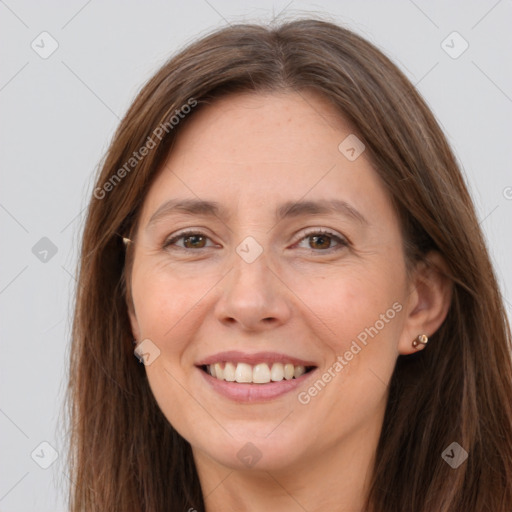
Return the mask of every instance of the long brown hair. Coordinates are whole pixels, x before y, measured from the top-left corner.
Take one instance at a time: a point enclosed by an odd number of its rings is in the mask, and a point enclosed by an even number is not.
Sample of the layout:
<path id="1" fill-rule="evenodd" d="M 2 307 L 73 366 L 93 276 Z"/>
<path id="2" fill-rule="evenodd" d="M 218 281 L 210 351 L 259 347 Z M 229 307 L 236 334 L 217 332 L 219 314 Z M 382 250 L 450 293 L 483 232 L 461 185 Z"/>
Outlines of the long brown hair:
<path id="1" fill-rule="evenodd" d="M 452 302 L 446 319 L 422 352 L 411 356 L 399 356 L 390 386 L 389 397 L 366 509 L 376 512 L 510 512 L 512 508 L 512 374 L 510 329 L 497 282 L 471 200 L 456 161 L 435 118 L 411 83 L 380 50 L 349 30 L 327 21 L 304 19 L 271 27 L 247 24 L 229 26 L 203 37 L 166 62 L 141 90 L 119 126 L 103 162 L 88 209 L 81 250 L 72 339 L 67 403 L 70 417 L 70 512 L 204 510 L 204 502 L 190 446 L 169 424 L 152 396 L 143 366 L 135 359 L 127 309 L 129 302 L 129 269 L 121 235 L 133 232 L 147 190 L 170 150 L 176 134 L 202 106 L 230 93 L 242 91 L 314 91 L 332 102 L 332 107 L 358 130 L 374 167 L 388 190 L 401 221 L 408 264 L 413 265 L 434 249 L 444 257 L 453 286 Z M 468 459 L 455 470 L 440 455 L 455 441 L 469 453 Z"/>

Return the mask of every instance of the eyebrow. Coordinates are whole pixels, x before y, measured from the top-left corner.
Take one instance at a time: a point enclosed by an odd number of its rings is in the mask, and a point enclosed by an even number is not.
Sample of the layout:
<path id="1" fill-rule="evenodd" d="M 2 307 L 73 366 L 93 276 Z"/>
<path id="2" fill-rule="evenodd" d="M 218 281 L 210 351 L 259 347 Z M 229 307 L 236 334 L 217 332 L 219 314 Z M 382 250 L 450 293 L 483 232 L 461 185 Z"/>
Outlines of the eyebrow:
<path id="1" fill-rule="evenodd" d="M 366 218 L 355 208 L 345 201 L 337 199 L 329 199 L 331 200 L 309 201 L 289 201 L 282 204 L 276 209 L 275 216 L 276 222 L 289 218 L 296 218 L 301 216 L 310 215 L 335 214 L 351 218 L 362 224 L 369 224 Z M 175 214 L 181 214 L 201 216 L 216 217 L 223 219 L 229 218 L 228 211 L 217 202 L 197 199 L 184 199 L 180 200 L 174 199 L 165 202 L 154 212 L 147 224 L 146 229 L 148 229 L 154 224 L 163 218 Z"/>

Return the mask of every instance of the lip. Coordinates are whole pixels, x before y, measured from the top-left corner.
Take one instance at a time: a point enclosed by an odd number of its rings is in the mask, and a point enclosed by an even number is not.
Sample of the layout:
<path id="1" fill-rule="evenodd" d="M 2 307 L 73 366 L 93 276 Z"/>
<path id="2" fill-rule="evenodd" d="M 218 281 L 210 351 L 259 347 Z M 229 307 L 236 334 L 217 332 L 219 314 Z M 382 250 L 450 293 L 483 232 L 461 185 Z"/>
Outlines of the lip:
<path id="1" fill-rule="evenodd" d="M 200 368 L 198 370 L 211 388 L 218 393 L 236 402 L 245 403 L 266 402 L 275 399 L 293 391 L 304 384 L 310 378 L 312 374 L 316 374 L 317 367 L 295 379 L 285 380 L 263 384 L 228 382 L 211 376 Z"/>
<path id="2" fill-rule="evenodd" d="M 215 392 L 236 402 L 245 403 L 266 402 L 280 397 L 302 386 L 318 368 L 318 363 L 281 353 L 267 351 L 252 353 L 247 353 L 239 351 L 223 351 L 205 358 L 196 363 L 197 368 L 207 383 Z M 221 362 L 240 362 L 254 365 L 260 363 L 272 364 L 277 362 L 285 364 L 290 363 L 296 366 L 315 367 L 297 379 L 285 380 L 263 384 L 229 382 L 213 377 L 203 370 L 201 367 Z"/>
<path id="3" fill-rule="evenodd" d="M 194 364 L 198 367 L 223 362 L 240 362 L 254 365 L 260 363 L 264 363 L 271 364 L 277 362 L 284 363 L 282 364 L 290 363 L 296 366 L 318 366 L 318 364 L 312 361 L 303 360 L 289 355 L 275 352 L 258 352 L 250 354 L 239 351 L 224 351 L 207 357 Z"/>

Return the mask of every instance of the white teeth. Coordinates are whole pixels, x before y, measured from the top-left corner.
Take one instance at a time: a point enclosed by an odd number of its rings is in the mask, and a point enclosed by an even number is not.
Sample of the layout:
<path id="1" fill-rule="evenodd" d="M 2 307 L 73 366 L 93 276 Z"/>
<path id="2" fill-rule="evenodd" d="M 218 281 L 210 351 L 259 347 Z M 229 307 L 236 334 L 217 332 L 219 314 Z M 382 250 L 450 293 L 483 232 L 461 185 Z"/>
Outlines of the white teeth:
<path id="1" fill-rule="evenodd" d="M 238 363 L 236 369 L 235 374 L 235 378 L 236 382 L 241 383 L 248 383 L 252 382 L 252 369 L 251 365 L 244 363 Z"/>
<path id="2" fill-rule="evenodd" d="M 284 367 L 284 377 L 286 380 L 290 380 L 293 378 L 294 374 L 294 365 L 292 364 L 285 364 Z"/>
<path id="3" fill-rule="evenodd" d="M 305 367 L 303 366 L 296 366 L 294 370 L 294 377 L 297 378 L 298 378 L 305 373 Z"/>
<path id="4" fill-rule="evenodd" d="M 224 380 L 232 382 L 235 381 L 235 372 L 236 368 L 235 367 L 232 363 L 228 362 L 225 364 L 224 371 Z"/>
<path id="5" fill-rule="evenodd" d="M 262 363 L 254 366 L 252 370 L 252 382 L 257 383 L 269 383 L 271 380 L 271 372 L 268 365 L 266 363 Z"/>
<path id="6" fill-rule="evenodd" d="M 284 376 L 284 367 L 282 363 L 275 363 L 272 365 L 271 374 L 271 380 L 274 381 L 279 381 L 283 380 Z"/>
<path id="7" fill-rule="evenodd" d="M 290 363 L 274 363 L 270 366 L 266 363 L 260 363 L 253 366 L 246 363 L 238 363 L 226 362 L 222 367 L 222 363 L 218 363 L 207 365 L 206 370 L 212 377 L 230 382 L 263 384 L 285 380 L 297 379 L 306 373 L 306 368 L 300 364 L 296 366 Z"/>
<path id="8" fill-rule="evenodd" d="M 224 370 L 221 366 L 220 363 L 215 363 L 214 368 L 216 378 L 223 380 L 224 378 Z M 210 366 L 211 368 L 211 365 Z"/>

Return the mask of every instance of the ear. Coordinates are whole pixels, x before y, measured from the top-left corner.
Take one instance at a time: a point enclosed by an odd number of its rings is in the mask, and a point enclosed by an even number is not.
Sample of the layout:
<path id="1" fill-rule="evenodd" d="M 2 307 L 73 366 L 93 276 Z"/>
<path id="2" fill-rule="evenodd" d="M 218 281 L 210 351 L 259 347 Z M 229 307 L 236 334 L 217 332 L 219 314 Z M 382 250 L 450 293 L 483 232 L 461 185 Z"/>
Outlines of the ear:
<path id="1" fill-rule="evenodd" d="M 426 261 L 419 262 L 413 273 L 403 330 L 399 340 L 398 351 L 403 355 L 417 352 L 422 345 L 415 349 L 412 345 L 413 340 L 420 335 L 425 334 L 430 337 L 435 333 L 445 320 L 451 303 L 453 284 L 450 278 L 447 266 L 440 254 L 433 251 L 427 255 Z"/>

